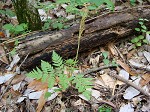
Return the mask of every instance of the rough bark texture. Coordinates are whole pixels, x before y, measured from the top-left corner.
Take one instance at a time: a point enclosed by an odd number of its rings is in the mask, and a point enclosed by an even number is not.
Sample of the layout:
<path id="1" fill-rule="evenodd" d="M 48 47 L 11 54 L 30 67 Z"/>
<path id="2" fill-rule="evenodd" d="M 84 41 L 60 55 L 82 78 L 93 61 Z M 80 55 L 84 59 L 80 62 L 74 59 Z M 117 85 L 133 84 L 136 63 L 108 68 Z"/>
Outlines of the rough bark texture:
<path id="1" fill-rule="evenodd" d="M 131 35 L 131 36 L 135 34 L 135 32 L 134 28 L 139 27 L 138 24 L 138 18 L 146 18 L 150 21 L 150 6 L 145 6 L 143 7 L 139 7 L 127 9 L 122 11 L 118 11 L 112 12 L 95 17 L 86 21 L 85 30 L 83 35 L 81 39 L 80 49 L 79 52 L 82 52 L 93 48 L 106 43 L 118 40 L 121 38 Z M 34 67 L 40 64 L 40 60 L 44 60 L 49 61 L 51 58 L 51 54 L 53 50 L 54 50 L 63 57 L 67 58 L 65 57 L 75 56 L 76 53 L 79 27 L 79 24 L 75 24 L 77 25 L 74 25 L 68 29 L 63 30 L 54 32 L 48 31 L 50 32 L 40 32 L 36 34 L 30 35 L 32 36 L 27 36 L 25 39 L 21 40 L 19 45 L 17 48 L 17 50 L 19 54 L 22 58 L 26 56 L 29 52 L 30 56 L 27 59 L 23 65 L 23 67 L 25 67 L 29 68 Z M 150 22 L 146 23 L 150 26 Z"/>

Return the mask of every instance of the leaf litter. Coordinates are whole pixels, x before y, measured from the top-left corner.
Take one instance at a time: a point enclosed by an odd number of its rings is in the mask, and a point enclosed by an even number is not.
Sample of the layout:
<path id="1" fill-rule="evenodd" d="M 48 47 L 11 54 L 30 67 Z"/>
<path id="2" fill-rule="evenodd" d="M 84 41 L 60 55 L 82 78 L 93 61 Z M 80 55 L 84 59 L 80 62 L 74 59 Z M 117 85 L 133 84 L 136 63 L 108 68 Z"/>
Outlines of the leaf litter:
<path id="1" fill-rule="evenodd" d="M 26 71 L 16 72 L 18 71 L 17 67 L 20 67 L 17 62 L 21 59 L 17 54 L 10 60 L 6 55 L 4 48 L 0 45 L 0 55 L 3 55 L 0 58 L 0 63 L 8 66 L 1 66 L 4 72 L 0 72 L 0 107 L 1 111 L 7 109 L 7 111 L 15 111 L 19 110 L 22 111 L 41 112 L 39 111 L 45 112 L 49 111 L 52 112 L 56 111 L 61 112 L 72 111 L 74 112 L 79 111 L 94 112 L 104 105 L 110 108 L 115 112 L 117 111 L 122 112 L 133 112 L 137 111 L 150 112 L 150 95 L 149 91 L 150 85 L 150 45 L 144 45 L 140 47 L 135 50 L 134 45 L 127 40 L 121 42 L 115 43 L 110 43 L 104 47 L 100 46 L 92 51 L 87 53 L 86 56 L 81 54 L 79 58 L 79 71 L 74 72 L 83 72 L 86 76 L 95 78 L 93 79 L 94 87 L 90 91 L 92 92 L 92 96 L 91 100 L 86 99 L 83 95 L 78 93 L 74 88 L 68 88 L 67 92 L 59 93 L 61 92 L 56 92 L 52 89 L 58 89 L 57 84 L 54 88 L 48 89 L 47 83 L 42 83 L 38 80 L 34 80 L 30 79 L 25 76 Z M 75 15 L 66 15 L 63 10 L 64 10 L 67 4 L 63 4 L 61 9 L 60 7 L 53 12 L 49 12 L 52 14 L 47 15 L 43 10 L 39 10 L 43 22 L 45 18 L 44 16 L 48 16 L 49 18 L 53 18 L 55 14 L 56 17 L 63 16 L 69 19 L 75 18 Z M 47 89 L 52 95 L 45 100 L 44 94 Z M 16 18 L 14 17 L 7 21 L 13 21 L 13 24 L 17 24 Z M 6 35 L 10 35 L 6 30 L 6 34 L 2 33 L 0 34 L 4 39 Z M 150 41 L 150 35 L 148 32 L 145 37 Z M 106 63 L 110 65 L 113 64 L 113 60 L 116 65 L 111 66 L 105 65 Z M 119 80 L 118 76 L 120 76 L 124 80 Z M 104 56 L 104 52 L 108 52 L 109 53 Z M 131 84 L 127 82 L 134 82 Z"/>

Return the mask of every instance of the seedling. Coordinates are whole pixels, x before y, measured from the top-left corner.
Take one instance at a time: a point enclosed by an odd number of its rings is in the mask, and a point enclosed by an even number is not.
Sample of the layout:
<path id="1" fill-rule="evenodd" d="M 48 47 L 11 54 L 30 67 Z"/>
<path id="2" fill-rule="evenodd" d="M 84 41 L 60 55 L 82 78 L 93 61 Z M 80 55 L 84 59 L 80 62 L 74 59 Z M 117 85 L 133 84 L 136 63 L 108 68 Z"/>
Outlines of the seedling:
<path id="1" fill-rule="evenodd" d="M 135 44 L 135 48 L 141 46 L 143 45 L 141 44 L 148 44 L 148 40 L 145 38 L 146 34 L 148 31 L 148 30 L 144 22 L 149 22 L 147 21 L 149 20 L 145 19 L 140 18 L 139 21 L 140 28 L 135 28 L 136 31 L 141 33 L 143 34 L 136 37 L 131 40 L 132 43 Z"/>
<path id="2" fill-rule="evenodd" d="M 99 107 L 98 112 L 112 112 L 112 108 L 105 105 L 101 105 L 103 106 Z"/>
<path id="3" fill-rule="evenodd" d="M 26 32 L 28 28 L 28 25 L 24 23 L 17 25 L 10 24 L 6 24 L 2 27 L 4 28 L 2 29 L 9 30 L 10 33 L 15 35 L 20 34 L 22 34 Z"/>

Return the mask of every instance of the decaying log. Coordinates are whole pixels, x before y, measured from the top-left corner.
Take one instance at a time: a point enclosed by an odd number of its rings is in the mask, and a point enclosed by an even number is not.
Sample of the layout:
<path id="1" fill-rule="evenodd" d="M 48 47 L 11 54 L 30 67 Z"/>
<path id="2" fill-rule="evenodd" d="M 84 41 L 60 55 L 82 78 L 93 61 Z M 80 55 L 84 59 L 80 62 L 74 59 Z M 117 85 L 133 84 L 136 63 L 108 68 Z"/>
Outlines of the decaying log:
<path id="1" fill-rule="evenodd" d="M 88 20 L 86 22 L 84 34 L 82 35 L 79 52 L 82 52 L 93 48 L 106 43 L 118 40 L 118 39 L 129 36 L 129 35 L 133 35 L 136 33 L 135 32 L 134 28 L 139 27 L 138 24 L 138 18 L 146 18 L 150 20 L 150 6 L 145 6 L 143 7 L 138 7 L 134 8 L 126 9 L 122 11 L 116 11 L 101 15 Z M 17 47 L 17 51 L 22 58 L 26 56 L 28 53 L 30 54 L 28 58 L 23 65 L 23 67 L 25 67 L 29 68 L 37 66 L 40 62 L 40 60 L 44 60 L 49 61 L 51 58 L 51 54 L 53 50 L 54 50 L 63 57 L 67 58 L 65 57 L 75 56 L 76 53 L 79 27 L 79 23 L 67 29 L 62 30 L 53 32 L 52 31 L 46 32 L 39 32 L 39 33 L 28 36 L 24 39 L 20 40 L 19 46 Z M 146 24 L 150 26 L 150 22 Z"/>

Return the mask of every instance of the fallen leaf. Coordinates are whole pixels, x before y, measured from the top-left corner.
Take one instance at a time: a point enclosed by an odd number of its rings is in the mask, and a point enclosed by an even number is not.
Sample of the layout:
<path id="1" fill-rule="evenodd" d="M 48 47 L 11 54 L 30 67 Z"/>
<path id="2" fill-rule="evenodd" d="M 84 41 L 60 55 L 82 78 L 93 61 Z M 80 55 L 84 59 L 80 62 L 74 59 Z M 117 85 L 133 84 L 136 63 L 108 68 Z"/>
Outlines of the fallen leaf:
<path id="1" fill-rule="evenodd" d="M 125 94 L 123 95 L 124 99 L 128 99 L 129 100 L 136 96 L 140 94 L 140 92 L 139 91 L 132 87 L 128 87 L 125 91 Z"/>
<path id="2" fill-rule="evenodd" d="M 136 68 L 145 70 L 150 71 L 150 65 L 147 65 L 146 67 L 146 65 L 135 62 L 133 60 L 129 60 L 131 66 L 135 67 Z"/>
<path id="3" fill-rule="evenodd" d="M 150 74 L 148 73 L 143 75 L 142 76 L 142 77 L 140 81 L 140 85 L 143 86 L 144 86 L 150 82 Z"/>
<path id="4" fill-rule="evenodd" d="M 118 64 L 123 68 L 129 73 L 130 73 L 130 69 L 128 65 L 122 62 L 121 60 L 117 60 L 117 64 Z"/>
<path id="5" fill-rule="evenodd" d="M 48 101 L 52 100 L 57 97 L 60 92 L 59 91 L 55 92 L 54 90 L 59 89 L 58 87 L 54 87 L 50 89 L 48 89 L 48 92 L 52 93 L 51 94 L 50 98 L 49 96 L 47 100 Z"/>
<path id="6" fill-rule="evenodd" d="M 22 82 L 18 82 L 20 83 L 13 85 L 13 90 L 15 91 L 19 90 L 20 87 Z"/>
<path id="7" fill-rule="evenodd" d="M 120 111 L 118 112 L 134 112 L 134 109 L 130 103 L 126 104 L 124 104 L 120 107 Z"/>
<path id="8" fill-rule="evenodd" d="M 119 71 L 119 76 L 120 76 L 127 80 L 129 79 L 129 73 L 122 69 L 122 70 Z M 117 80 L 116 84 L 121 85 L 125 84 L 124 83 L 118 80 Z"/>
<path id="9" fill-rule="evenodd" d="M 1 61 L 6 64 L 9 64 L 8 60 L 6 56 L 6 54 L 4 49 L 0 44 L 0 61 Z"/>
<path id="10" fill-rule="evenodd" d="M 143 52 L 145 58 L 146 58 L 150 65 L 150 53 L 146 51 Z"/>
<path id="11" fill-rule="evenodd" d="M 39 91 L 44 90 L 48 88 L 48 84 L 43 82 L 40 81 L 42 80 L 33 80 L 28 86 L 28 88 L 33 88 L 31 89 L 38 90 Z"/>
<path id="12" fill-rule="evenodd" d="M 11 71 L 15 65 L 19 62 L 20 58 L 18 54 L 16 54 L 15 56 L 14 54 L 13 60 L 10 64 L 8 69 L 6 70 Z"/>
<path id="13" fill-rule="evenodd" d="M 112 42 L 108 44 L 108 48 L 112 55 L 114 56 L 118 56 L 118 52 L 116 50 L 114 46 L 114 42 L 113 44 Z"/>
<path id="14" fill-rule="evenodd" d="M 4 33 L 0 31 L 0 38 L 5 38 L 5 34 Z"/>
<path id="15" fill-rule="evenodd" d="M 98 100 L 100 98 L 101 94 L 98 90 L 93 90 L 92 88 L 92 96 L 96 98 Z"/>
<path id="16" fill-rule="evenodd" d="M 41 96 L 43 92 L 44 91 L 35 91 L 37 92 L 32 92 L 28 94 L 29 99 L 39 99 Z"/>
<path id="17" fill-rule="evenodd" d="M 42 109 L 46 102 L 45 94 L 47 91 L 47 89 L 45 89 L 42 93 L 42 94 L 39 100 L 38 99 L 38 104 L 37 109 L 36 107 L 37 112 L 41 112 Z"/>
<path id="18" fill-rule="evenodd" d="M 0 84 L 2 84 L 6 82 L 14 76 L 16 75 L 13 73 L 7 73 L 3 76 L 0 76 Z"/>
<path id="19" fill-rule="evenodd" d="M 18 83 L 25 79 L 26 76 L 24 75 L 16 75 L 11 82 L 12 86 L 13 85 Z M 7 86 L 10 82 L 10 81 L 7 81 L 6 84 Z"/>
<path id="20" fill-rule="evenodd" d="M 115 84 L 116 81 L 110 76 L 105 73 L 106 74 L 101 75 L 102 78 L 105 84 L 106 85 L 111 88 L 114 88 Z"/>
<path id="21" fill-rule="evenodd" d="M 127 55 L 127 59 L 130 59 L 132 56 L 136 51 L 134 48 L 133 50 L 129 51 Z"/>

